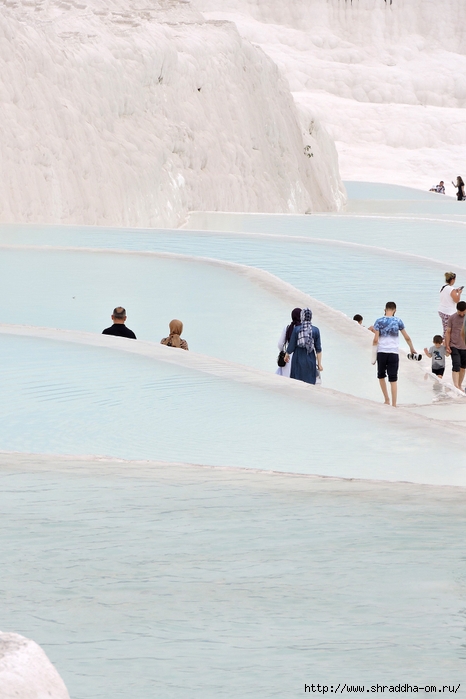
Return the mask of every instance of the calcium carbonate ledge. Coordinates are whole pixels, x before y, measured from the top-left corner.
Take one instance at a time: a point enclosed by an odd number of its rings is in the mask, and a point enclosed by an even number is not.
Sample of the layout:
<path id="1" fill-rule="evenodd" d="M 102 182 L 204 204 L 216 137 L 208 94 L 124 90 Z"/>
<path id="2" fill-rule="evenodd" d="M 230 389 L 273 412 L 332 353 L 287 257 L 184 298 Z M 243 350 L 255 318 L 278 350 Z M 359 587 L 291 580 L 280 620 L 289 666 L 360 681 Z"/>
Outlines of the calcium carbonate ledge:
<path id="1" fill-rule="evenodd" d="M 285 395 L 314 404 L 326 409 L 337 409 L 354 415 L 356 409 L 360 418 L 369 418 L 377 414 L 383 417 L 384 422 L 410 429 L 419 428 L 423 430 L 432 425 L 451 434 L 452 440 L 458 435 L 462 446 L 464 432 L 463 427 L 426 417 L 412 414 L 408 409 L 401 407 L 394 410 L 375 402 L 322 386 L 312 387 L 303 382 L 287 380 L 272 373 L 194 352 L 180 352 L 175 349 L 156 343 L 109 336 L 81 331 L 64 330 L 51 328 L 8 324 L 0 324 L 0 334 L 26 337 L 91 346 L 138 355 L 187 369 L 204 373 L 228 380 Z"/>
<path id="2" fill-rule="evenodd" d="M 437 496 L 440 488 L 445 495 L 464 497 L 466 486 L 456 485 L 443 485 L 405 481 L 391 481 L 376 479 L 312 474 L 246 467 L 212 465 L 175 461 L 128 459 L 90 454 L 78 455 L 20 452 L 0 450 L 0 472 L 9 472 L 18 470 L 22 472 L 63 473 L 77 472 L 81 474 L 103 477 L 111 475 L 123 478 L 166 479 L 174 480 L 179 483 L 184 478 L 191 480 L 195 474 L 203 479 L 206 472 L 217 473 L 220 482 L 231 482 L 235 487 L 240 482 L 262 488 L 266 477 L 268 487 L 275 484 L 281 494 L 284 487 L 296 488 L 292 482 L 298 480 L 311 486 L 312 490 L 339 491 L 351 483 L 351 493 L 377 493 L 378 498 L 383 494 L 399 497 L 398 487 L 403 486 L 405 492 L 409 490 L 421 496 L 434 488 Z"/>

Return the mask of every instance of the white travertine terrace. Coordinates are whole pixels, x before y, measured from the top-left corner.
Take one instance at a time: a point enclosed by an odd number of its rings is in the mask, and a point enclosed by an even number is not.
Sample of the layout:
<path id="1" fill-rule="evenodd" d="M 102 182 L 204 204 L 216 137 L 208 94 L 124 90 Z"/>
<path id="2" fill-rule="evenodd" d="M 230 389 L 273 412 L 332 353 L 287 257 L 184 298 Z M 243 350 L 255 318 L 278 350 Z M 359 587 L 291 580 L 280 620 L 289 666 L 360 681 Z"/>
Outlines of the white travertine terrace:
<path id="1" fill-rule="evenodd" d="M 442 179 L 448 184 L 447 193 L 454 194 L 449 181 L 465 171 L 466 133 L 464 111 L 466 103 L 466 2 L 460 0 L 286 0 L 193 0 L 193 4 L 208 17 L 234 20 L 242 36 L 261 46 L 276 63 L 287 78 L 297 104 L 308 113 L 320 118 L 337 143 L 342 179 L 395 183 L 427 189 Z"/>
<path id="2" fill-rule="evenodd" d="M 0 633 L 0 696 L 4 699 L 70 699 L 68 692 L 62 679 L 41 648 L 33 641 L 15 633 Z"/>
<path id="3" fill-rule="evenodd" d="M 334 143 L 318 123 L 298 114 L 287 83 L 266 53 L 240 36 L 234 22 L 208 21 L 186 3 L 177 1 L 137 3 L 125 9 L 125 3 L 90 0 L 78 4 L 35 0 L 26 3 L 0 2 L 0 112 L 2 124 L 0 151 L 2 160 L 0 222 L 37 222 L 145 226 L 178 225 L 189 210 L 300 212 L 337 209 L 345 202 Z"/>

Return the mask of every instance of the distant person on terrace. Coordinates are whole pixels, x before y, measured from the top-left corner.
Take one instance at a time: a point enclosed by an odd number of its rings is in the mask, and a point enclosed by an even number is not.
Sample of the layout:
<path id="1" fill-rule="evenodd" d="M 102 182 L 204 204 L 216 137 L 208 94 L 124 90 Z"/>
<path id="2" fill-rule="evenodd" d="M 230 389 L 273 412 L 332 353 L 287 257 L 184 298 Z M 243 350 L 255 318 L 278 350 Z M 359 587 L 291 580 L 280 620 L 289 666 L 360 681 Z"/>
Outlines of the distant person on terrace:
<path id="1" fill-rule="evenodd" d="M 181 338 L 181 334 L 183 331 L 183 324 L 180 320 L 174 319 L 169 323 L 169 328 L 170 332 L 169 336 L 162 339 L 161 344 L 171 347 L 185 349 L 183 350 L 188 350 L 188 344 L 185 340 Z"/>
<path id="2" fill-rule="evenodd" d="M 126 310 L 122 307 L 116 307 L 113 312 L 111 317 L 113 321 L 113 325 L 103 330 L 102 334 L 124 337 L 132 339 L 137 339 L 135 334 L 133 331 L 126 327 L 125 322 L 127 317 L 126 314 Z"/>
<path id="3" fill-rule="evenodd" d="M 444 181 L 440 181 L 439 184 L 431 188 L 429 191 L 444 194 L 445 196 L 445 190 Z"/>
<path id="4" fill-rule="evenodd" d="M 457 178 L 456 184 L 452 181 L 453 186 L 457 188 L 457 200 L 460 201 L 466 199 L 465 189 L 464 186 L 464 182 L 460 175 Z"/>

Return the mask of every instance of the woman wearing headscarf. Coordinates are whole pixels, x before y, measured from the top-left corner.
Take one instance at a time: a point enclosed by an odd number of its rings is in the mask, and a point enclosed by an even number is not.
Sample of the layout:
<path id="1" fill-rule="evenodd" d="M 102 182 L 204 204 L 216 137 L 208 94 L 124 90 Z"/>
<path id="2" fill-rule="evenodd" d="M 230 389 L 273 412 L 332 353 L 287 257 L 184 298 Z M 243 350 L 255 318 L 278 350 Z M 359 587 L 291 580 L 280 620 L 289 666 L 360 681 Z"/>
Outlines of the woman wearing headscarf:
<path id="1" fill-rule="evenodd" d="M 316 384 L 317 369 L 320 373 L 323 369 L 321 363 L 322 349 L 319 329 L 312 325 L 312 311 L 308 308 L 302 310 L 300 316 L 300 324 L 293 329 L 285 358 L 288 363 L 291 354 L 293 355 L 291 365 L 290 379 L 292 378 L 312 384 Z"/>
<path id="2" fill-rule="evenodd" d="M 301 308 L 294 308 L 291 314 L 292 321 L 289 325 L 284 327 L 277 344 L 279 351 L 286 351 L 294 328 L 295 327 L 300 324 Z M 290 378 L 291 360 L 292 355 L 290 355 L 290 361 L 286 363 L 284 367 L 278 367 L 275 374 Z"/>
<path id="3" fill-rule="evenodd" d="M 188 350 L 188 344 L 185 340 L 181 338 L 181 334 L 183 330 L 183 324 L 180 320 L 174 319 L 169 323 L 170 334 L 169 336 L 161 340 L 161 344 L 172 347 Z"/>

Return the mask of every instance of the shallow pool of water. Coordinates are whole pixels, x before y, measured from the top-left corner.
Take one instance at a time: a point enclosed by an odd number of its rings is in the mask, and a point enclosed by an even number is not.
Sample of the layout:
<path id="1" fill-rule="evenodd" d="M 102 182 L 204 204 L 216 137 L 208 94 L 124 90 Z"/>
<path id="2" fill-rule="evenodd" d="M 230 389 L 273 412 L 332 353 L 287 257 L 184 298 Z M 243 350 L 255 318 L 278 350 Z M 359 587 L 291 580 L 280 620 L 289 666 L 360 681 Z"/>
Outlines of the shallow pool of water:
<path id="1" fill-rule="evenodd" d="M 18 631 L 39 641 L 62 675 L 73 699 L 145 699 L 149 697 L 213 699 L 220 697 L 302 697 L 305 683 L 376 683 L 451 684 L 463 681 L 465 660 L 464 587 L 466 580 L 464 549 L 465 514 L 463 489 L 420 488 L 405 485 L 387 486 L 191 468 L 48 461 L 37 469 L 33 459 L 1 457 L 0 477 L 2 573 L 0 587 L 2 629 Z"/>
<path id="2" fill-rule="evenodd" d="M 74 251 L 15 249 L 3 249 L 0 258 L 0 295 L 3 300 L 0 316 L 1 322 L 71 329 L 100 333 L 112 323 L 110 316 L 115 306 L 124 305 L 128 314 L 127 324 L 140 339 L 158 342 L 169 334 L 168 322 L 173 318 L 180 318 L 184 324 L 183 336 L 188 340 L 189 350 L 264 369 L 275 370 L 278 336 L 290 317 L 291 306 L 277 294 L 269 293 L 259 284 L 232 270 L 194 260 L 170 259 L 151 256 Z"/>
<path id="3" fill-rule="evenodd" d="M 443 264 L 414 258 L 399 257 L 388 252 L 324 242 L 264 239 L 256 237 L 181 231 L 175 232 L 156 231 L 131 234 L 109 230 L 96 236 L 91 230 L 84 230 L 85 236 L 65 230 L 53 232 L 53 236 L 63 236 L 62 244 L 86 246 L 135 249 L 210 257 L 260 268 L 270 272 L 301 290 L 351 317 L 356 313 L 363 315 L 368 326 L 382 314 L 386 301 L 395 300 L 409 330 L 418 335 L 416 342 L 424 346 L 439 329 L 440 322 L 437 314 L 438 290 L 441 284 Z"/>
<path id="4" fill-rule="evenodd" d="M 184 321 L 184 334 L 192 351 L 272 372 L 276 371 L 277 344 L 282 328 L 290 321 L 290 311 L 299 301 L 286 301 L 277 289 L 264 289 L 260 279 L 246 278 L 239 272 L 195 260 L 160 258 L 150 255 L 123 255 L 106 252 L 63 251 L 54 249 L 9 248 L 3 250 L 0 260 L 0 294 L 5 301 L 2 311 L 2 322 L 98 332 L 111 323 L 109 313 L 115 304 L 124 304 L 129 315 L 128 326 L 135 331 L 139 339 L 157 342 L 168 333 L 168 320 L 176 316 Z M 370 337 L 357 338 L 347 333 L 347 329 L 316 310 L 313 322 L 321 329 L 324 352 L 324 385 L 354 395 L 380 401 L 380 392 L 370 362 Z M 432 401 L 431 390 L 422 384 L 418 387 L 404 381 L 399 401 L 407 403 Z M 342 356 L 342 345 L 351 361 L 351 366 Z"/>
<path id="5" fill-rule="evenodd" d="M 33 338 L 3 335 L 0 345 L 0 361 L 5 375 L 0 396 L 1 448 L 8 451 L 63 454 L 96 454 L 128 459 L 151 459 L 346 477 L 417 481 L 423 483 L 466 484 L 466 473 L 458 457 L 458 448 L 462 454 L 461 434 L 450 433 L 438 422 L 438 431 L 432 431 L 430 423 L 376 404 L 357 404 L 316 387 L 293 381 L 299 393 L 286 393 L 290 380 L 264 375 L 271 387 L 264 390 L 251 384 L 254 374 L 233 380 L 123 351 Z M 438 469 L 439 460 L 448 463 L 448 468 Z M 133 341 L 126 340 L 130 352 Z M 165 350 L 171 356 L 177 350 Z"/>
<path id="6" fill-rule="evenodd" d="M 466 248 L 463 244 L 463 239 L 466 233 L 466 218 L 457 221 L 410 217 L 354 216 L 315 215 L 311 216 L 249 214 L 238 214 L 204 213 L 193 213 L 189 219 L 187 228 L 223 232 L 245 232 L 284 236 L 295 236 L 356 243 L 438 260 L 455 267 L 466 267 Z"/>

